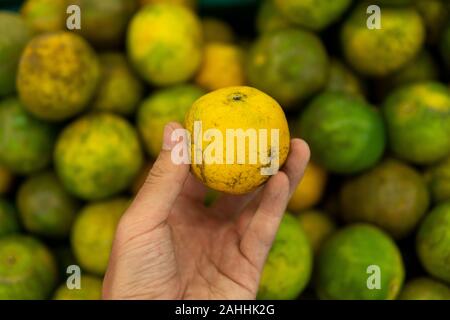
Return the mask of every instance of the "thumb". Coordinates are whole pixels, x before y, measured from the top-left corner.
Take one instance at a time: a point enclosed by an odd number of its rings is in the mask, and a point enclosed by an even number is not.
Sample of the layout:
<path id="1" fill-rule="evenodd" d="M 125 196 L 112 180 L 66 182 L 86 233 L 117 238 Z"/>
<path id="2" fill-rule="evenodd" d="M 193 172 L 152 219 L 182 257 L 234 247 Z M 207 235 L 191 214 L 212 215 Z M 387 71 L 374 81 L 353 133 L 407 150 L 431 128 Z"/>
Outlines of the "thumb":
<path id="1" fill-rule="evenodd" d="M 145 182 L 136 196 L 128 211 L 135 217 L 139 215 L 146 219 L 148 225 L 149 219 L 153 225 L 158 225 L 166 220 L 174 203 L 182 190 L 189 173 L 189 164 L 176 164 L 172 159 L 172 151 L 175 146 L 180 143 L 187 143 L 187 137 L 184 133 L 179 140 L 173 140 L 172 136 L 175 130 L 180 129 L 184 130 L 180 124 L 174 122 L 166 125 L 164 129 L 162 149 L 149 174 Z"/>

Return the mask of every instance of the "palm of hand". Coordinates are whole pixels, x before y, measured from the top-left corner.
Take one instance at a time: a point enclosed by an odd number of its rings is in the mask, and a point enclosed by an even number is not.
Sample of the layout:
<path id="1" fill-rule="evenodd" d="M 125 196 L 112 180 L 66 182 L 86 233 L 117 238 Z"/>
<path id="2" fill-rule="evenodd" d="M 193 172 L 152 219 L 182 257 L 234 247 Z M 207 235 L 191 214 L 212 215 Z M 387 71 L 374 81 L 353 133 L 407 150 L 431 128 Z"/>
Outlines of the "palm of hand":
<path id="1" fill-rule="evenodd" d="M 138 234 L 138 236 L 122 239 L 120 251 L 125 253 L 121 259 L 129 264 L 138 266 L 142 275 L 138 278 L 145 279 L 146 283 L 141 283 L 138 291 L 134 283 L 129 287 L 120 286 L 121 297 L 137 299 L 253 299 L 256 295 L 260 271 L 241 250 L 242 236 L 255 202 L 251 203 L 242 215 L 238 214 L 244 204 L 252 196 L 234 197 L 233 209 L 223 202 L 231 200 L 222 199 L 219 203 L 211 208 L 205 207 L 202 202 L 204 192 L 199 184 L 196 195 L 192 195 L 192 185 L 197 184 L 192 177 L 188 178 L 193 180 L 190 184 L 191 195 L 181 194 L 174 206 L 166 223 L 157 226 L 151 230 L 120 230 L 126 234 Z M 139 223 L 127 225 L 132 229 L 140 229 Z M 226 214 L 222 210 L 229 210 L 236 211 L 231 214 Z M 157 275 L 154 279 L 151 274 Z"/>
<path id="2" fill-rule="evenodd" d="M 233 298 L 250 299 L 256 295 L 260 271 L 241 250 L 242 232 L 238 221 L 234 221 L 232 215 L 225 216 L 216 208 L 205 208 L 200 202 L 192 203 L 190 199 L 183 199 L 174 209 L 165 227 L 169 231 L 163 231 L 166 235 L 171 236 L 176 268 L 176 275 L 173 288 L 179 288 L 176 298 L 183 299 L 229 299 Z"/>
<path id="3" fill-rule="evenodd" d="M 108 268 L 104 281 L 103 296 L 110 299 L 255 299 L 261 272 L 289 198 L 302 175 L 309 157 L 308 147 L 299 140 L 294 140 L 291 146 L 291 152 L 283 170 L 271 177 L 266 185 L 251 194 L 243 196 L 224 195 L 209 209 L 202 204 L 207 190 L 189 172 L 189 166 L 176 166 L 167 161 L 168 154 L 161 153 L 146 183 L 122 218 L 117 230 Z M 166 183 L 160 179 L 167 179 Z"/>

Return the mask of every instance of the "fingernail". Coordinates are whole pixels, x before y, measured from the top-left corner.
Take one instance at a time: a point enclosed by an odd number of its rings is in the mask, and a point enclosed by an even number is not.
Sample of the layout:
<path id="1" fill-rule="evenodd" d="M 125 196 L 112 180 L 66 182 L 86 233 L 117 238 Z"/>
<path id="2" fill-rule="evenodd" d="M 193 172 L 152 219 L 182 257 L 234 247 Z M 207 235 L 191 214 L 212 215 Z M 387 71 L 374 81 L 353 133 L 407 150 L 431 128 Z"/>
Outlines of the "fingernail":
<path id="1" fill-rule="evenodd" d="M 162 150 L 167 151 L 171 151 L 173 148 L 176 142 L 174 141 L 172 141 L 172 135 L 173 129 L 170 124 L 166 124 L 164 128 Z"/>

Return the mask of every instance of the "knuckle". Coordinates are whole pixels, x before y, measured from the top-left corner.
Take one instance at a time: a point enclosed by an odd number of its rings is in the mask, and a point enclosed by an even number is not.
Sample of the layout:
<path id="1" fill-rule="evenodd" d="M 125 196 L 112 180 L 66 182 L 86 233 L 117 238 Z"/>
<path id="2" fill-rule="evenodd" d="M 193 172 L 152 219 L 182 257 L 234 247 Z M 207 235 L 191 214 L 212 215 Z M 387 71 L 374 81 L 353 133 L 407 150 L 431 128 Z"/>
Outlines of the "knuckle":
<path id="1" fill-rule="evenodd" d="M 166 172 L 165 168 L 164 167 L 161 163 L 157 162 L 150 171 L 149 175 L 146 181 L 152 183 L 152 180 L 159 180 L 163 178 Z"/>

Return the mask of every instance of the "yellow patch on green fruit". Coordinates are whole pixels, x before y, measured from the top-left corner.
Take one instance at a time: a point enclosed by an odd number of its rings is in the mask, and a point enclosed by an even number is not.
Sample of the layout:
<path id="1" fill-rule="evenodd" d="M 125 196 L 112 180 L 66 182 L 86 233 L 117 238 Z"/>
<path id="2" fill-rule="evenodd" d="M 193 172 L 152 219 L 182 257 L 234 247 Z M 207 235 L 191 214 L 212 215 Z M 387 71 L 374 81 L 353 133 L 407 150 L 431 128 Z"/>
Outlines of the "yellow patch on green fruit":
<path id="1" fill-rule="evenodd" d="M 139 11 L 131 21 L 127 38 L 129 56 L 137 71 L 149 82 L 156 85 L 168 85 L 183 82 L 192 77 L 199 67 L 202 56 L 203 35 L 200 20 L 189 10 L 177 5 L 165 4 L 148 5 Z"/>

